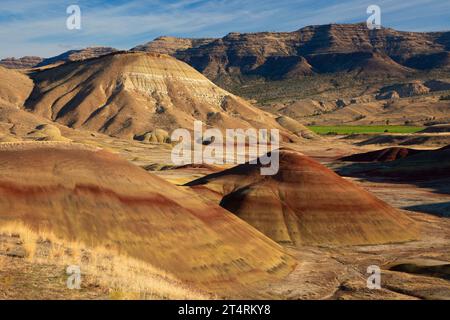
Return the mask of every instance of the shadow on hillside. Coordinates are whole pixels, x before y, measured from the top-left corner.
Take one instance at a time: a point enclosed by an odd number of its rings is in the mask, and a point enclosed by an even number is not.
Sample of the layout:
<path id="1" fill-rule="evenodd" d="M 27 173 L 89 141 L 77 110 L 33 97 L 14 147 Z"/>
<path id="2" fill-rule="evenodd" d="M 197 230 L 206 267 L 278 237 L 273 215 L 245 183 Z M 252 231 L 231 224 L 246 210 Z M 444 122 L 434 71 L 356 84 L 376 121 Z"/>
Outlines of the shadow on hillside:
<path id="1" fill-rule="evenodd" d="M 421 174 L 411 175 L 405 175 L 395 176 L 394 174 L 386 175 L 382 174 L 383 169 L 389 169 L 390 165 L 386 163 L 349 163 L 333 169 L 339 175 L 346 177 L 351 177 L 361 179 L 372 182 L 384 183 L 409 184 L 415 185 L 420 188 L 428 188 L 437 193 L 450 195 L 450 179 L 447 172 L 439 172 L 437 168 L 435 172 L 421 172 Z"/>
<path id="2" fill-rule="evenodd" d="M 436 203 L 420 205 L 405 207 L 403 209 L 411 211 L 415 211 L 424 213 L 431 214 L 441 217 L 446 217 L 450 218 L 450 202 L 444 202 L 442 203 Z"/>

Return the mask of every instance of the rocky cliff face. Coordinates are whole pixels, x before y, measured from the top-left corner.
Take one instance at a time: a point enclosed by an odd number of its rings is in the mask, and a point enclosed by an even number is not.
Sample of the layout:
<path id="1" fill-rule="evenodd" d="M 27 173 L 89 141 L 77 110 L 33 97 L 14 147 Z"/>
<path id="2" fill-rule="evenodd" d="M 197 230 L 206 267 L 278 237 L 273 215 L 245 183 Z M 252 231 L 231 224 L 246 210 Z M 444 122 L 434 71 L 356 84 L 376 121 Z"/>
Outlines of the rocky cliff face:
<path id="1" fill-rule="evenodd" d="M 45 59 L 40 63 L 36 67 L 40 67 L 53 64 L 59 64 L 67 62 L 80 61 L 97 57 L 103 56 L 117 51 L 118 50 L 110 47 L 89 47 L 84 49 L 78 50 L 71 50 L 57 56 Z"/>
<path id="2" fill-rule="evenodd" d="M 396 31 L 392 29 L 370 30 L 363 24 L 332 24 L 306 27 L 294 32 L 260 33 L 231 33 L 221 39 L 202 41 L 195 43 L 188 39 L 160 38 L 146 45 L 135 48 L 136 50 L 153 51 L 163 50 L 190 64 L 213 81 L 222 82 L 239 80 L 243 76 L 259 76 L 267 79 L 282 78 L 293 78 L 314 72 L 321 73 L 357 71 L 359 75 L 365 76 L 370 72 L 380 70 L 384 75 L 401 76 L 415 69 L 449 68 L 450 32 L 421 33 Z M 299 68 L 300 63 L 300 72 L 291 72 Z M 186 43 L 190 45 L 173 45 Z"/>
<path id="3" fill-rule="evenodd" d="M 64 144 L 9 144 L 0 146 L 0 220 L 7 222 L 21 222 L 33 230 L 42 230 L 55 235 L 62 240 L 74 240 L 98 247 L 104 246 L 115 249 L 125 255 L 139 260 L 190 284 L 211 290 L 216 282 L 215 290 L 221 294 L 245 283 L 247 291 L 252 282 L 282 278 L 292 270 L 296 262 L 283 251 L 281 247 L 221 207 L 204 201 L 196 195 L 145 171 L 113 154 L 80 145 Z M 248 274 L 252 275 L 250 283 Z"/>
<path id="4" fill-rule="evenodd" d="M 0 65 L 6 68 L 13 69 L 22 69 L 31 68 L 37 65 L 43 61 L 43 58 L 34 56 L 24 56 L 26 57 L 18 58 L 7 58 L 0 60 Z"/>

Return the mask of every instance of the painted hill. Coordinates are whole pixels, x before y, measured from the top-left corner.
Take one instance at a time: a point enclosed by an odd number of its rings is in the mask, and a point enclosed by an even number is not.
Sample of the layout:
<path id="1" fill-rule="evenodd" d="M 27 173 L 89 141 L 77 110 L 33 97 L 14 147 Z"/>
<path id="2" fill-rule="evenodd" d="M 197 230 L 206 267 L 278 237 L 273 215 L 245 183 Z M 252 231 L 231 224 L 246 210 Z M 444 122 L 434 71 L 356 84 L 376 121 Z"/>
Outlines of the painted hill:
<path id="1" fill-rule="evenodd" d="M 35 56 L 23 56 L 25 57 L 17 58 L 12 58 L 14 57 L 2 59 L 0 61 L 0 66 L 11 69 L 26 69 L 31 68 L 36 66 L 44 60 L 43 58 Z"/>
<path id="2" fill-rule="evenodd" d="M 70 50 L 56 56 L 47 58 L 44 58 L 32 56 L 27 56 L 20 58 L 8 58 L 0 60 L 0 65 L 12 69 L 27 69 L 41 67 L 51 66 L 61 64 L 68 62 L 76 61 L 80 61 L 93 58 L 98 57 L 112 53 L 118 50 L 110 47 L 89 47 L 82 49 L 74 50 Z"/>
<path id="3" fill-rule="evenodd" d="M 195 120 L 201 120 L 207 125 L 222 128 L 281 128 L 273 116 L 254 107 L 244 100 L 233 95 L 215 85 L 194 69 L 184 63 L 166 55 L 142 53 L 125 53 L 121 52 L 93 59 L 65 64 L 58 67 L 36 73 L 32 76 L 36 84 L 35 88 L 26 105 L 28 109 L 39 115 L 71 127 L 96 131 L 119 137 L 130 138 L 141 136 L 159 129 L 170 131 L 176 128 L 192 128 Z"/>
<path id="4" fill-rule="evenodd" d="M 94 58 L 99 57 L 118 51 L 117 49 L 109 47 L 90 47 L 82 49 L 76 50 L 72 50 L 68 51 L 56 56 L 44 59 L 33 67 L 41 67 L 51 65 L 66 63 L 66 62 L 81 61 Z"/>
<path id="5" fill-rule="evenodd" d="M 136 47 L 131 49 L 131 51 L 143 51 L 164 54 L 174 55 L 178 52 L 184 50 L 205 45 L 215 40 L 214 38 L 201 38 L 197 39 L 189 38 L 182 38 L 163 36 L 155 39 L 143 45 L 136 46 Z"/>
<path id="6" fill-rule="evenodd" d="M 114 249 L 133 258 L 141 260 L 183 281 L 210 291 L 220 288 L 220 295 L 231 291 L 240 285 L 246 285 L 246 296 L 251 296 L 252 284 L 262 280 L 267 281 L 275 280 L 288 274 L 295 263 L 278 245 L 245 223 L 217 205 L 203 201 L 193 193 L 171 184 L 105 151 L 64 143 L 23 143 L 19 144 L 1 144 L 0 152 L 0 225 L 17 221 L 36 231 L 47 231 L 62 239 L 84 243 L 90 247 L 102 246 Z"/>
<path id="7" fill-rule="evenodd" d="M 407 216 L 375 197 L 367 191 L 344 179 L 317 162 L 297 152 L 282 149 L 280 153 L 280 172 L 271 178 L 259 175 L 259 166 L 245 164 L 200 179 L 187 184 L 210 199 L 219 199 L 221 206 L 232 212 L 277 242 L 301 245 L 352 245 L 397 242 L 410 240 L 416 237 L 412 221 Z"/>

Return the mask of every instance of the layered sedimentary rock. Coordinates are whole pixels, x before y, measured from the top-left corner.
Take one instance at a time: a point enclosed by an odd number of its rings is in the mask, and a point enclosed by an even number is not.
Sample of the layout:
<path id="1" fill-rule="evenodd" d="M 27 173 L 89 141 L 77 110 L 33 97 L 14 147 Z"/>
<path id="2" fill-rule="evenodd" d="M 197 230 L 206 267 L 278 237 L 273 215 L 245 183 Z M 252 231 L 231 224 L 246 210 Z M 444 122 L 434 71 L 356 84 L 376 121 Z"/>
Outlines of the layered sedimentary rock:
<path id="1" fill-rule="evenodd" d="M 193 44 L 190 39 L 173 41 L 173 38 L 160 38 L 153 42 L 137 48 L 138 50 L 158 52 L 159 48 L 170 47 L 173 55 L 191 65 L 219 84 L 231 81 L 240 81 L 242 76 L 260 76 L 267 79 L 294 78 L 305 74 L 355 71 L 361 76 L 371 76 L 375 74 L 387 76 L 404 76 L 410 73 L 411 69 L 426 70 L 449 67 L 450 32 L 419 33 L 415 32 L 404 32 L 386 28 L 378 30 L 369 30 L 365 24 L 328 24 L 330 25 L 309 26 L 293 32 L 231 33 L 221 39 Z M 173 43 L 183 43 L 188 41 L 189 45 L 174 46 Z M 301 61 L 301 68 L 297 66 Z M 291 72 L 296 69 L 301 71 Z"/>
<path id="2" fill-rule="evenodd" d="M 219 173 L 213 174 L 187 184 L 205 196 L 220 202 L 221 206 L 232 212 L 277 242 L 301 245 L 344 245 L 377 244 L 412 240 L 417 237 L 414 224 L 404 213 L 400 212 L 353 183 L 346 180 L 310 158 L 294 151 L 282 150 L 280 154 L 280 169 L 277 175 L 270 177 L 260 175 L 259 166 L 249 164 L 241 165 Z"/>
<path id="3" fill-rule="evenodd" d="M 89 47 L 84 49 L 74 50 L 70 50 L 56 56 L 48 58 L 44 58 L 32 56 L 27 56 L 20 58 L 8 58 L 0 60 L 0 65 L 12 69 L 26 69 L 40 67 L 51 66 L 74 61 L 80 61 L 97 57 L 112 53 L 118 50 L 110 47 Z"/>
<path id="4" fill-rule="evenodd" d="M 25 69 L 34 67 L 43 61 L 44 59 L 40 57 L 34 56 L 24 56 L 26 57 L 18 58 L 7 58 L 0 60 L 0 65 L 7 68 L 14 69 Z"/>
<path id="5" fill-rule="evenodd" d="M 120 137 L 131 138 L 159 129 L 170 131 L 177 128 L 192 128 L 195 120 L 201 120 L 207 125 L 221 129 L 230 128 L 281 128 L 271 115 L 262 111 L 239 98 L 218 87 L 190 66 L 167 55 L 142 53 L 116 53 L 99 58 L 65 64 L 61 66 L 35 73 L 33 77 L 36 83 L 35 90 L 27 102 L 27 108 L 35 113 L 74 128 L 79 128 L 97 131 Z"/>
<path id="6" fill-rule="evenodd" d="M 177 278 L 211 290 L 221 288 L 221 294 L 240 284 L 250 285 L 261 280 L 268 281 L 284 276 L 292 270 L 294 262 L 277 244 L 241 220 L 217 205 L 203 201 L 193 193 L 171 184 L 105 151 L 64 143 L 24 143 L 0 145 L 0 225 L 19 221 L 34 230 L 50 233 L 64 240 L 80 242 L 92 248 L 99 246 L 114 249 L 124 255 L 139 259 Z"/>

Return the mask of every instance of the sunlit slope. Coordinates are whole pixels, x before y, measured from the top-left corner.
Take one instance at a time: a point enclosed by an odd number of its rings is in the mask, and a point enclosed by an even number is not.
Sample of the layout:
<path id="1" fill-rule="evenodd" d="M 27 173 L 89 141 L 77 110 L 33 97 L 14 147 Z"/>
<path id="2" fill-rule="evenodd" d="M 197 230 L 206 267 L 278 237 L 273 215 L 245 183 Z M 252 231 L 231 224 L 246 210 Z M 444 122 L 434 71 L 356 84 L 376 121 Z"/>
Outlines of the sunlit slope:
<path id="1" fill-rule="evenodd" d="M 17 71 L 8 69 L 0 66 L 0 107 L 11 106 L 19 107 L 23 105 L 26 99 L 27 99 L 33 88 L 33 84 L 32 80 L 25 75 Z"/>
<path id="2" fill-rule="evenodd" d="M 170 131 L 179 128 L 192 128 L 195 120 L 200 120 L 207 124 L 221 129 L 254 127 L 261 128 L 281 128 L 271 115 L 258 109 L 242 99 L 237 97 L 218 87 L 196 70 L 184 63 L 166 55 L 145 53 L 117 53 L 90 60 L 69 63 L 32 75 L 37 85 L 27 104 L 27 108 L 42 116 L 72 127 L 87 129 L 125 138 L 129 138 L 159 129 Z"/>
<path id="3" fill-rule="evenodd" d="M 217 205 L 203 202 L 198 196 L 173 185 L 105 151 L 88 149 L 70 144 L 40 143 L 0 144 L 0 223 L 19 221 L 36 230 L 48 230 L 63 239 L 82 242 L 89 246 L 111 247 L 122 253 L 142 260 L 182 280 L 210 289 L 230 290 L 236 285 L 277 279 L 284 276 L 292 270 L 294 263 L 277 244 Z"/>
<path id="4" fill-rule="evenodd" d="M 391 207 L 365 190 L 346 180 L 312 159 L 295 151 L 281 150 L 280 155 L 280 170 L 276 176 L 260 176 L 258 166 L 245 164 L 192 182 L 187 184 L 211 200 L 221 198 L 220 202 L 222 206 L 235 214 L 277 242 L 301 245 L 318 244 L 347 245 L 374 244 L 412 240 L 417 236 L 412 221 L 403 213 Z"/>

